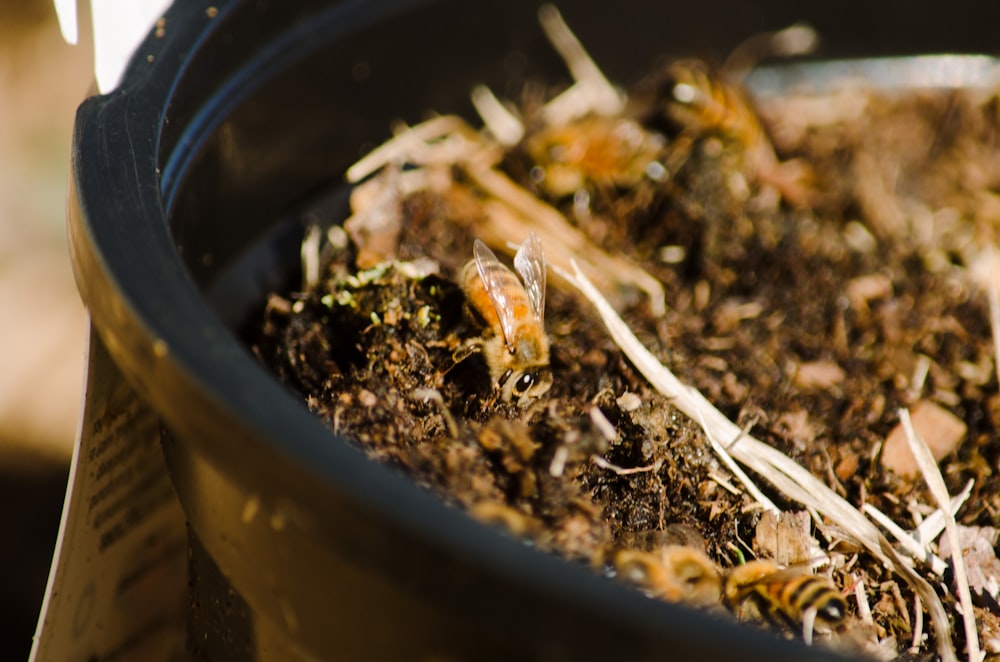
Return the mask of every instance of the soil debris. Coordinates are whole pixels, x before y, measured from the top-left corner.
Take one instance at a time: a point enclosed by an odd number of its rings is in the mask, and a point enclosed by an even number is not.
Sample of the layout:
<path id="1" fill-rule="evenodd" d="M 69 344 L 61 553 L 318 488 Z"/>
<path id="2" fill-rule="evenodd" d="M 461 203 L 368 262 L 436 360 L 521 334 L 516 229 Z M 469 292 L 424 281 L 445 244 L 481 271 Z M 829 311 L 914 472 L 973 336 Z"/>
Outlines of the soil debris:
<path id="1" fill-rule="evenodd" d="M 476 101 L 488 127 L 480 132 L 455 116 L 439 116 L 398 134 L 348 171 L 356 186 L 346 237 L 316 233 L 317 241 L 307 251 L 314 275 L 300 291 L 272 296 L 253 346 L 261 358 L 332 430 L 482 521 L 669 601 L 722 610 L 822 644 L 883 659 L 976 649 L 960 626 L 955 589 L 939 582 L 950 551 L 920 533 L 938 499 L 919 481 L 899 412 L 912 408 L 912 425 L 931 448 L 950 496 L 969 487 L 953 507 L 967 547 L 976 618 L 987 651 L 996 652 L 996 529 L 1000 525 L 999 389 L 987 288 L 974 266 L 996 244 L 1000 219 L 1000 105 L 997 88 L 882 91 L 857 82 L 756 100 L 731 72 L 694 60 L 675 60 L 655 70 L 624 98 L 609 84 L 551 7 L 541 14 L 545 29 L 577 78 L 543 99 L 527 95 L 516 114 L 478 87 Z M 503 367 L 482 348 L 493 337 L 509 351 L 518 333 L 482 311 L 522 322 L 533 307 L 519 302 L 532 296 L 522 256 L 513 268 L 483 264 L 477 240 L 504 266 L 533 232 L 550 267 L 540 327 L 547 336 L 552 387 L 520 399 L 501 388 L 524 364 Z M 898 541 L 896 548 L 879 535 L 872 550 L 845 532 L 846 523 L 796 503 L 777 480 L 739 473 L 719 450 L 732 452 L 755 439 L 795 461 L 840 500 L 869 514 Z M 604 294 L 641 345 L 683 384 L 690 385 L 740 430 L 732 438 L 711 439 L 676 401 L 657 391 L 601 324 L 601 318 L 569 283 L 574 263 Z M 503 292 L 470 293 L 469 280 L 504 270 Z M 915 556 L 912 568 L 885 562 L 899 554 Z"/>

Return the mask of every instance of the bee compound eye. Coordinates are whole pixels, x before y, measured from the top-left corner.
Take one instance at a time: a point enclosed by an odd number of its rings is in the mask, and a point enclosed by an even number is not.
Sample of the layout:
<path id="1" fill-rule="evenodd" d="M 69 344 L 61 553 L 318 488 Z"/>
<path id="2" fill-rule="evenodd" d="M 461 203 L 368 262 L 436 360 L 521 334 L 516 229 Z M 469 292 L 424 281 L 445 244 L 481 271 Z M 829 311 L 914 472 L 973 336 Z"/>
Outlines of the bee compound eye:
<path id="1" fill-rule="evenodd" d="M 835 622 L 841 620 L 844 616 L 844 606 L 839 603 L 839 601 L 834 600 L 823 606 L 819 611 L 819 616 L 828 621 Z"/>
<path id="2" fill-rule="evenodd" d="M 537 375 L 533 372 L 524 372 L 517 380 L 514 385 L 514 390 L 520 394 L 526 393 L 537 380 Z"/>
<path id="3" fill-rule="evenodd" d="M 698 89 L 692 84 L 685 82 L 676 82 L 671 90 L 674 100 L 681 104 L 690 105 L 696 102 L 700 95 Z"/>

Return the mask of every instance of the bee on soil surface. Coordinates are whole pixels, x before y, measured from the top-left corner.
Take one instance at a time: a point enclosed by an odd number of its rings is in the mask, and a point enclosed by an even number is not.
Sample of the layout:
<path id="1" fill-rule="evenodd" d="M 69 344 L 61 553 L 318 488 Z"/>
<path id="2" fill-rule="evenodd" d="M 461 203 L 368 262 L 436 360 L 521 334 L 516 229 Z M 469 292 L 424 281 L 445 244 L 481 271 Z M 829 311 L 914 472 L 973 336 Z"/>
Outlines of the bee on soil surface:
<path id="1" fill-rule="evenodd" d="M 624 549 L 614 550 L 609 559 L 618 576 L 643 588 L 650 596 L 669 601 L 701 606 L 710 606 L 718 603 L 721 592 L 721 579 L 716 564 L 701 551 L 692 547 L 677 545 L 668 545 L 655 552 Z"/>
<path id="2" fill-rule="evenodd" d="M 679 60 L 669 66 L 666 73 L 667 87 L 663 110 L 666 116 L 681 127 L 684 133 L 675 150 L 675 158 L 683 156 L 690 147 L 692 138 L 715 134 L 729 140 L 743 149 L 745 168 L 750 177 L 776 188 L 786 199 L 795 204 L 808 204 L 813 194 L 811 187 L 812 173 L 805 165 L 795 160 L 782 162 L 777 156 L 767 131 L 749 94 L 738 81 L 727 78 L 724 72 L 717 71 L 705 62 L 698 60 Z"/>
<path id="3" fill-rule="evenodd" d="M 791 568 L 783 569 L 771 561 L 757 560 L 735 567 L 726 575 L 724 583 L 724 600 L 731 610 L 741 619 L 758 617 L 773 624 L 786 626 L 793 629 L 802 628 L 805 640 L 811 643 L 813 624 L 817 621 L 832 626 L 840 622 L 846 615 L 847 604 L 836 585 L 826 576 L 810 574 L 803 568 Z"/>
<path id="4" fill-rule="evenodd" d="M 661 157 L 665 142 L 660 135 L 649 132 L 637 123 L 626 118 L 589 115 L 564 125 L 545 127 L 526 140 L 526 151 L 544 175 L 539 185 L 551 195 L 560 197 L 574 193 L 590 182 L 600 186 L 634 187 L 647 177 L 654 180 L 666 176 L 662 166 L 657 159 Z"/>
<path id="5" fill-rule="evenodd" d="M 666 114 L 686 130 L 701 134 L 716 132 L 731 138 L 748 149 L 757 149 L 759 144 L 768 142 L 768 138 L 749 97 L 739 84 L 725 79 L 722 74 L 712 70 L 708 64 L 699 60 L 680 60 L 671 64 L 668 69 L 669 98 L 666 102 Z"/>
<path id="6" fill-rule="evenodd" d="M 543 529 L 542 522 L 508 505 L 491 501 L 482 501 L 471 507 L 470 512 L 474 518 L 485 524 L 502 527 L 513 535 L 521 537 L 537 536 Z"/>
<path id="7" fill-rule="evenodd" d="M 483 242 L 475 240 L 474 257 L 462 270 L 460 282 L 470 304 L 488 328 L 482 342 L 482 349 L 493 383 L 500 392 L 503 400 L 524 406 L 547 392 L 553 383 L 549 363 L 549 342 L 544 329 L 544 307 L 546 283 L 546 266 L 540 239 L 532 232 L 514 256 L 514 265 L 521 279 L 507 268 Z"/>

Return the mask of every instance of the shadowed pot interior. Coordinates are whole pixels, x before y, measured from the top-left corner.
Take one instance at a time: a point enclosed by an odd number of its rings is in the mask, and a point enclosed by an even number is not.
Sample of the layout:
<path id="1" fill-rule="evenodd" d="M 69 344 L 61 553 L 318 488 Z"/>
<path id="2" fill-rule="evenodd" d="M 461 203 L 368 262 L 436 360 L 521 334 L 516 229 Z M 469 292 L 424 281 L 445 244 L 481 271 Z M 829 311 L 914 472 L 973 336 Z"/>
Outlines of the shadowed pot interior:
<path id="1" fill-rule="evenodd" d="M 346 166 L 387 137 L 392 120 L 419 121 L 428 109 L 473 116 L 467 94 L 474 84 L 484 82 L 502 96 L 515 97 L 525 80 L 566 81 L 566 71 L 537 26 L 535 2 L 480 3 L 401 2 L 178 2 L 167 14 L 163 30 L 143 42 L 118 91 L 83 103 L 76 124 L 70 204 L 71 248 L 79 286 L 101 338 L 125 376 L 162 416 L 164 454 L 194 536 L 193 555 L 211 571 L 199 576 L 221 596 L 232 586 L 238 606 L 217 616 L 218 628 L 246 626 L 246 640 L 217 642 L 215 658 L 296 654 L 349 659 L 709 659 L 774 660 L 835 659 L 829 654 L 703 613 L 655 601 L 486 528 L 337 438 L 260 365 L 239 337 L 239 329 L 263 304 L 267 292 L 295 283 L 301 227 L 290 213 L 341 181 Z M 931 3 L 847 2 L 804 8 L 790 2 L 561 3 L 566 20 L 611 80 L 627 86 L 660 55 L 722 55 L 749 34 L 807 20 L 819 30 L 824 58 L 951 51 L 986 52 L 998 31 L 1000 10 L 962 2 L 943 10 Z"/>

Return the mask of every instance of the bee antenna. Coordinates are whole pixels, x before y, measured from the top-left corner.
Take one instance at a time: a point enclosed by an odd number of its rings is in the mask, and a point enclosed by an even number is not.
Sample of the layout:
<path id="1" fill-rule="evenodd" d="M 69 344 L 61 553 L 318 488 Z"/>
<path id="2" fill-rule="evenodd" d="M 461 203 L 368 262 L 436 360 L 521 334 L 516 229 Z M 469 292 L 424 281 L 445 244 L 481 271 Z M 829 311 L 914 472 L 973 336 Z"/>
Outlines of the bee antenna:
<path id="1" fill-rule="evenodd" d="M 497 386 L 502 388 L 509 379 L 513 373 L 513 369 L 507 369 L 499 378 L 497 381 Z"/>

